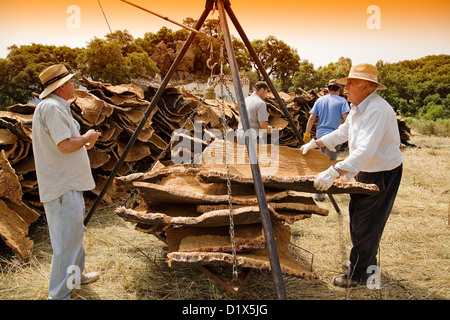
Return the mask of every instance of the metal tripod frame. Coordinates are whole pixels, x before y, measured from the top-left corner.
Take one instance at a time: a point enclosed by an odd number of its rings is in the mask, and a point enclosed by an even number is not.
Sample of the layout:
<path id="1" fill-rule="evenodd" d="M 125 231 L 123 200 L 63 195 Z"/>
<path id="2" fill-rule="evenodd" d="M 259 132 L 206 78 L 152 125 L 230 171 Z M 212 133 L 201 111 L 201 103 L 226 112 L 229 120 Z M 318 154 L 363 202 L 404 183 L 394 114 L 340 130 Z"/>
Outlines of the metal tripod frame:
<path id="1" fill-rule="evenodd" d="M 303 144 L 303 139 L 285 105 L 278 93 L 239 22 L 232 10 L 229 0 L 207 0 L 204 11 L 193 29 L 199 31 L 209 14 L 214 8 L 215 4 L 218 9 L 221 24 L 226 48 L 233 78 L 233 82 L 237 98 L 240 115 L 244 131 L 250 130 L 250 125 L 246 108 L 239 71 L 236 59 L 226 16 L 226 12 L 234 25 L 240 36 L 282 110 L 299 142 Z M 279 259 L 274 237 L 268 206 L 256 153 L 256 146 L 246 139 L 247 151 L 250 159 L 257 159 L 250 163 L 257 198 L 268 251 L 271 269 L 277 294 L 279 300 L 285 300 L 286 296 L 284 287 Z M 116 176 L 131 148 L 134 144 L 145 123 L 160 99 L 176 69 L 191 45 L 198 32 L 191 31 L 181 50 L 172 64 L 126 147 L 104 186 L 87 215 L 84 221 L 84 225 L 86 226 L 106 192 Z"/>

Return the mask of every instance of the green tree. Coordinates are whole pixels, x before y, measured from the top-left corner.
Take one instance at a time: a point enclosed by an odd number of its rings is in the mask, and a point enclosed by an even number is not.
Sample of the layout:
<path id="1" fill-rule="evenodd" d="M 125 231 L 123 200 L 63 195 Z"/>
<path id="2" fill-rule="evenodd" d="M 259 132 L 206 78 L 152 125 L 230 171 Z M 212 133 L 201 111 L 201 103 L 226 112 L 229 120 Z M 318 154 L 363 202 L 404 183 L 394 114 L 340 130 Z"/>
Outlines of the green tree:
<path id="1" fill-rule="evenodd" d="M 450 113 L 447 97 L 450 93 L 450 55 L 433 55 L 414 60 L 406 60 L 395 63 L 386 63 L 381 60 L 377 62 L 380 82 L 387 86 L 387 90 L 379 92 L 400 114 L 408 116 L 419 116 L 428 112 L 424 109 L 432 102 L 435 105 L 441 105 L 446 116 Z"/>
<path id="2" fill-rule="evenodd" d="M 301 60 L 298 70 L 294 74 L 292 81 L 292 87 L 288 90 L 292 92 L 297 92 L 299 87 L 303 89 L 308 90 L 313 89 L 316 85 L 316 80 L 317 74 L 315 68 L 314 70 L 314 65 L 307 60 Z"/>
<path id="3" fill-rule="evenodd" d="M 139 76 L 146 75 L 154 78 L 159 71 L 157 67 L 155 62 L 151 60 L 146 52 L 137 53 L 139 52 L 133 52 L 125 57 L 125 65 L 127 66 L 129 74 L 131 78 L 138 78 Z"/>
<path id="4" fill-rule="evenodd" d="M 431 120 L 435 121 L 438 119 L 443 119 L 445 118 L 445 114 L 444 107 L 441 105 L 437 105 L 431 102 L 429 104 L 422 108 L 423 114 L 421 118 L 425 119 L 426 120 Z"/>
<path id="5" fill-rule="evenodd" d="M 104 39 L 95 38 L 89 42 L 86 48 L 81 55 L 77 58 L 78 65 L 84 75 L 91 78 L 96 81 L 101 81 L 115 85 L 124 83 L 128 83 L 134 78 L 144 75 L 154 77 L 158 71 L 155 63 L 150 59 L 148 54 L 133 38 L 127 31 L 118 31 L 109 35 Z"/>
<path id="6" fill-rule="evenodd" d="M 78 61 L 82 74 L 93 79 L 95 81 L 106 82 L 115 85 L 127 82 L 131 79 L 128 75 L 128 71 L 122 51 L 122 45 L 117 41 L 110 41 L 103 39 L 95 38 L 89 42 L 83 54 L 79 57 Z"/>
<path id="7" fill-rule="evenodd" d="M 107 34 L 105 37 L 106 40 L 110 42 L 112 41 L 116 41 L 121 45 L 122 55 L 125 56 L 135 52 L 140 53 L 144 51 L 144 49 L 138 43 L 134 41 L 134 37 L 130 34 L 128 30 L 120 31 L 122 30 L 118 30 L 113 33 Z"/>
<path id="8" fill-rule="evenodd" d="M 265 69 L 269 77 L 279 80 L 282 91 L 287 91 L 291 85 L 291 79 L 300 66 L 300 58 L 296 50 L 289 46 L 284 41 L 276 39 L 274 36 L 269 36 L 264 40 L 256 40 L 252 41 L 252 45 L 258 57 Z M 255 64 L 254 67 L 257 71 L 257 67 Z"/>
<path id="9" fill-rule="evenodd" d="M 77 56 L 82 53 L 83 49 L 77 48 L 70 48 L 66 46 L 57 47 L 38 44 L 34 44 L 20 46 L 14 45 L 8 48 L 9 52 L 7 59 L 0 59 L 0 105 L 4 107 L 16 103 L 27 103 L 32 97 L 32 93 L 41 93 L 42 87 L 39 78 L 39 74 L 47 67 L 54 64 L 61 63 L 65 65 L 67 69 L 73 72 L 79 71 L 75 61 Z"/>
<path id="10" fill-rule="evenodd" d="M 336 63 L 332 62 L 325 66 L 317 68 L 314 86 L 319 87 L 325 87 L 329 80 L 333 79 L 337 79 L 346 77 L 349 73 L 352 63 L 351 59 L 349 58 L 340 57 Z"/>
<path id="11" fill-rule="evenodd" d="M 212 57 L 210 64 L 211 66 L 217 63 L 213 73 L 217 75 L 220 69 L 221 45 L 216 41 L 214 41 L 202 35 L 197 35 L 192 44 L 192 47 L 196 56 L 194 66 L 194 72 L 197 78 L 205 79 L 211 75 L 211 71 L 207 65 L 207 61 Z M 238 66 L 240 72 L 244 72 L 251 71 L 252 67 L 248 51 L 242 41 L 232 35 L 232 41 Z M 218 19 L 207 19 L 200 30 L 205 35 L 219 39 L 221 36 L 221 32 Z M 193 28 L 198 21 L 192 18 L 187 18 L 183 20 L 183 24 Z M 224 61 L 225 66 L 224 67 L 225 72 L 229 72 L 228 61 L 228 56 L 224 45 L 223 49 Z"/>

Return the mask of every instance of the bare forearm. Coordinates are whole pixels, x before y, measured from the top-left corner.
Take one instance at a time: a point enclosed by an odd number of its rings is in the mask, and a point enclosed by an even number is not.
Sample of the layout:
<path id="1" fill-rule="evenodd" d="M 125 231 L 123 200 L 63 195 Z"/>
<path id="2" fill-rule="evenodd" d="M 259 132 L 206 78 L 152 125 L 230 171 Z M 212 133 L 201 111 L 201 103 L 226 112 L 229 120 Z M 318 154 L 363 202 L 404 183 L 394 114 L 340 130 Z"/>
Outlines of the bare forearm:
<path id="1" fill-rule="evenodd" d="M 78 136 L 80 137 L 75 137 L 66 139 L 62 141 L 58 144 L 58 149 L 63 153 L 69 153 L 74 152 L 80 149 L 86 145 L 89 141 L 86 137 L 82 136 Z"/>
<path id="2" fill-rule="evenodd" d="M 313 115 L 311 115 L 308 120 L 306 128 L 305 133 L 309 134 L 311 132 L 313 124 L 314 124 L 315 118 Z"/>
<path id="3" fill-rule="evenodd" d="M 101 133 L 95 130 L 91 129 L 83 135 L 78 137 L 69 138 L 62 141 L 58 144 L 58 148 L 61 152 L 66 153 L 75 152 L 83 147 L 87 147 L 85 148 L 90 149 L 93 147 Z"/>

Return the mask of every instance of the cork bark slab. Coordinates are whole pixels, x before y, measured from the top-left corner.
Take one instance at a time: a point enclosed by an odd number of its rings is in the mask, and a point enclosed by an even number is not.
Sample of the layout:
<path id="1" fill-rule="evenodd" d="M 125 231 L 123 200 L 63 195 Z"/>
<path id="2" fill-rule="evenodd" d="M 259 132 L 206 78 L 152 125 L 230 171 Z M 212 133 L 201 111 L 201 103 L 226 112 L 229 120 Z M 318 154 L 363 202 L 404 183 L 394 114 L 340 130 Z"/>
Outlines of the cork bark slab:
<path id="1" fill-rule="evenodd" d="M 30 208 L 22 202 L 22 188 L 17 176 L 9 161 L 7 160 L 5 151 L 1 149 L 0 158 L 0 236 L 8 246 L 20 255 L 23 260 L 27 261 L 31 255 L 33 247 L 33 242 L 27 237 L 29 225 L 34 222 L 39 218 L 40 214 Z"/>
<path id="2" fill-rule="evenodd" d="M 150 204 L 171 203 L 189 204 L 228 203 L 229 198 L 227 194 L 206 194 L 180 186 L 164 186 L 152 183 L 140 182 L 135 182 L 131 185 L 136 189 L 137 189 L 144 200 L 145 201 Z M 253 205 L 258 204 L 258 200 L 255 194 L 250 194 L 248 195 L 238 195 L 232 196 L 232 204 Z M 273 192 L 266 193 L 266 198 L 268 202 L 273 201 L 278 201 L 292 194 L 288 189 L 287 191 Z"/>
<path id="3" fill-rule="evenodd" d="M 0 236 L 8 246 L 12 248 L 24 261 L 28 261 L 31 256 L 33 248 L 33 241 L 27 237 L 28 232 L 29 224 L 24 221 L 16 212 L 9 209 L 8 205 L 4 202 L 0 200 Z"/>
<path id="4" fill-rule="evenodd" d="M 282 273 L 311 279 L 318 278 L 299 262 L 295 258 L 289 250 L 290 232 L 290 227 L 274 223 L 273 228 L 276 241 L 276 245 Z M 225 252 L 182 252 L 178 251 L 168 253 L 167 258 L 168 265 L 173 268 L 180 267 L 192 267 L 202 265 L 233 265 L 233 258 L 232 254 Z M 241 252 L 236 254 L 237 265 L 244 268 L 265 269 L 270 269 L 270 262 L 267 249 L 260 249 L 247 252 Z"/>
<path id="5" fill-rule="evenodd" d="M 167 211 L 154 212 L 135 210 L 123 207 L 116 208 L 115 213 L 126 221 L 137 223 L 150 226 L 182 226 L 205 227 L 228 226 L 230 225 L 229 209 L 222 209 L 214 210 L 199 214 L 192 210 L 192 206 L 187 206 L 187 208 L 179 209 L 177 213 L 180 216 L 171 216 Z M 258 206 L 233 206 L 232 212 L 233 216 L 233 221 L 235 225 L 245 225 L 262 222 Z M 278 205 L 280 204 L 269 203 L 269 212 L 274 219 L 282 221 L 291 224 L 297 221 L 309 218 L 311 214 L 294 208 L 290 210 L 285 207 L 290 207 L 290 203 L 278 212 L 273 209 L 272 205 Z"/>
<path id="6" fill-rule="evenodd" d="M 175 165 L 144 173 L 140 173 L 115 179 L 115 188 L 126 190 L 133 187 L 133 183 L 139 181 L 156 183 L 165 177 L 172 175 L 180 176 L 185 175 L 196 175 L 204 184 L 225 184 L 230 178 L 233 188 L 246 185 L 253 187 L 254 181 L 246 149 L 238 150 L 242 147 L 228 143 L 229 178 L 227 174 L 224 155 L 225 151 L 224 141 L 216 140 L 207 147 L 202 155 L 202 163 L 192 168 L 184 165 Z M 272 154 L 270 145 L 265 147 L 259 146 L 258 151 L 259 155 L 258 162 L 260 168 L 262 181 L 266 189 L 289 190 L 312 193 L 322 193 L 314 188 L 313 183 L 317 174 L 327 169 L 333 164 L 326 155 L 318 150 L 311 150 L 305 156 L 297 149 L 286 147 L 279 147 L 278 154 Z M 373 194 L 379 191 L 375 184 L 365 184 L 357 182 L 353 179 L 346 181 L 342 178 L 336 180 L 327 193 L 333 194 L 346 193 L 352 193 Z M 184 185 L 179 179 L 180 187 Z"/>
<path id="7" fill-rule="evenodd" d="M 168 246 L 170 252 L 232 252 L 232 247 L 228 225 L 221 227 L 171 227 L 166 230 Z M 244 225 L 235 226 L 235 249 L 237 252 L 261 249 L 265 248 L 265 240 L 261 224 Z"/>
<path id="8" fill-rule="evenodd" d="M 305 155 L 298 149 L 280 146 L 276 149 L 272 150 L 273 146 L 268 145 L 264 146 L 257 146 L 258 163 L 260 168 L 262 180 L 265 187 L 286 190 L 291 190 L 304 192 L 319 193 L 312 185 L 317 174 L 327 169 L 336 162 L 331 162 L 327 156 L 318 150 L 311 150 Z M 202 178 L 205 182 L 223 182 L 228 180 L 226 168 L 225 154 L 228 154 L 229 171 L 231 181 L 244 184 L 254 184 L 249 158 L 246 149 L 240 146 L 219 140 L 214 140 L 202 154 L 204 162 L 196 167 L 198 176 Z M 371 184 L 369 185 L 356 182 L 354 179 L 347 181 L 343 179 L 338 179 L 326 193 L 358 193 L 373 194 L 378 192 L 378 186 Z M 256 159 L 251 161 L 256 164 Z"/>
<path id="9" fill-rule="evenodd" d="M 89 126 L 93 126 L 101 124 L 107 117 L 111 116 L 115 108 L 110 104 L 83 90 L 76 89 L 76 100 L 75 105 L 81 109 L 79 113 L 85 124 Z"/>

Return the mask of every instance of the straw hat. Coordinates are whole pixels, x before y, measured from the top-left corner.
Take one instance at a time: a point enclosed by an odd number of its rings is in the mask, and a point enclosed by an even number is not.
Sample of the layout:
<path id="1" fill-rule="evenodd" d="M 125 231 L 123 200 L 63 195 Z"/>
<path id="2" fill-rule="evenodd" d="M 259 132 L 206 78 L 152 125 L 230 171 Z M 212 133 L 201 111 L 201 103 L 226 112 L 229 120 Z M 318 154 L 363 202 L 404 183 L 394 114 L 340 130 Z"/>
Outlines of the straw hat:
<path id="1" fill-rule="evenodd" d="M 39 78 L 44 88 L 43 92 L 39 96 L 40 100 L 44 98 L 58 88 L 71 79 L 75 74 L 70 73 L 63 64 L 59 64 L 57 65 L 53 65 L 45 69 L 39 76 Z"/>
<path id="2" fill-rule="evenodd" d="M 383 90 L 387 89 L 385 86 L 379 83 L 377 78 L 378 74 L 377 68 L 371 64 L 363 63 L 351 67 L 350 73 L 349 74 L 347 78 L 343 78 L 336 81 L 341 84 L 346 85 L 348 79 L 359 79 L 364 80 L 378 84 L 377 85 L 377 89 Z"/>

